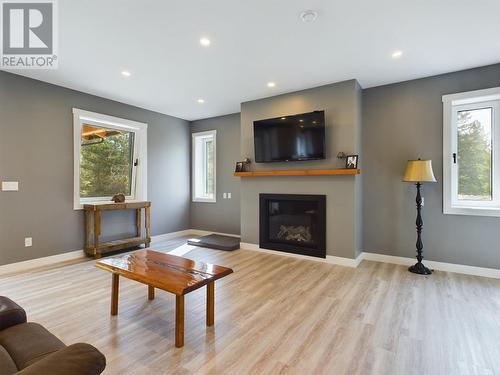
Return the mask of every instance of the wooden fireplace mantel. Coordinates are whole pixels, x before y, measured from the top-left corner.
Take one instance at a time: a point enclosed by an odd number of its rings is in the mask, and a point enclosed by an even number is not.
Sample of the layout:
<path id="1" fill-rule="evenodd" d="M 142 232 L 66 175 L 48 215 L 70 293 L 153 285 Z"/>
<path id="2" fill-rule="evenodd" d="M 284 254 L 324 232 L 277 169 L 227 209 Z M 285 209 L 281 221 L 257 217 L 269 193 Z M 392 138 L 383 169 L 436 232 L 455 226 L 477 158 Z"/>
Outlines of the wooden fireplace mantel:
<path id="1" fill-rule="evenodd" d="M 235 172 L 233 175 L 236 177 L 248 177 L 271 176 L 306 176 L 311 175 L 315 176 L 332 175 L 356 175 L 361 173 L 361 169 L 349 169 L 342 168 L 338 169 L 333 169 L 311 170 L 266 170 L 243 172 Z"/>

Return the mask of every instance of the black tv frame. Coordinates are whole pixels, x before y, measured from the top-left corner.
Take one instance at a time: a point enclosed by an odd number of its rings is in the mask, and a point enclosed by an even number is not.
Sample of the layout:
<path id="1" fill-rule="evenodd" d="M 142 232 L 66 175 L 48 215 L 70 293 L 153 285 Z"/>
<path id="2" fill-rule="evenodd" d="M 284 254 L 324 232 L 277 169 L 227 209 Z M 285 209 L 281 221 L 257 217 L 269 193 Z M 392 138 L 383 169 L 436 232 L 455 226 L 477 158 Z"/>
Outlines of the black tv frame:
<path id="1" fill-rule="evenodd" d="M 314 111 L 289 115 L 280 116 L 272 118 L 257 120 L 253 122 L 254 138 L 254 157 L 255 163 L 279 163 L 298 162 L 307 161 L 322 160 L 326 160 L 326 121 L 325 110 L 316 110 Z M 291 159 L 273 160 L 257 161 L 255 153 L 255 126 L 260 122 L 280 119 L 284 117 L 296 117 L 310 114 L 319 112 L 323 112 L 323 118 L 325 119 L 323 125 L 324 130 L 323 145 L 323 157 L 316 158 L 310 157 L 312 158 Z"/>

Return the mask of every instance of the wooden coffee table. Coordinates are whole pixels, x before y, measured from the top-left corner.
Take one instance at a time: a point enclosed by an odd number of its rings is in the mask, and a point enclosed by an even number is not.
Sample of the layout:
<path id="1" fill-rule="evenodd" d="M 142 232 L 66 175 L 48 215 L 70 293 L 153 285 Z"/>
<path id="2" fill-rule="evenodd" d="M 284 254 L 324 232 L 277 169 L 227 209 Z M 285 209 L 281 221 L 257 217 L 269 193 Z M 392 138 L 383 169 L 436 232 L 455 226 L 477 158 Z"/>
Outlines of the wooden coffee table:
<path id="1" fill-rule="evenodd" d="M 161 289 L 176 295 L 176 314 L 175 337 L 175 347 L 182 347 L 184 343 L 184 295 L 205 285 L 207 286 L 206 320 L 207 326 L 212 326 L 214 322 L 215 298 L 215 280 L 219 279 L 232 273 L 232 269 L 216 265 L 199 262 L 192 260 L 151 250 L 140 250 L 123 256 L 106 258 L 96 262 L 96 267 L 112 272 L 111 315 L 117 315 L 118 307 L 119 275 L 139 282 L 148 285 L 148 300 L 154 299 L 155 288 Z"/>

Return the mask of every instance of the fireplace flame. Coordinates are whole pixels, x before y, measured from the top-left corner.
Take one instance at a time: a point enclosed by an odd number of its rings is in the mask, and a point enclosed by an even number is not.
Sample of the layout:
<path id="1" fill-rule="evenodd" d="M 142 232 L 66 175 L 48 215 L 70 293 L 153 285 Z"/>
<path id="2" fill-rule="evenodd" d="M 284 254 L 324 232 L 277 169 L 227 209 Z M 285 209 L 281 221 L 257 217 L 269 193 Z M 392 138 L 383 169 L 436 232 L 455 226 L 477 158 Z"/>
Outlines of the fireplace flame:
<path id="1" fill-rule="evenodd" d="M 303 242 L 308 242 L 312 240 L 311 232 L 309 226 L 280 225 L 280 230 L 277 235 L 278 239 L 290 241 Z"/>

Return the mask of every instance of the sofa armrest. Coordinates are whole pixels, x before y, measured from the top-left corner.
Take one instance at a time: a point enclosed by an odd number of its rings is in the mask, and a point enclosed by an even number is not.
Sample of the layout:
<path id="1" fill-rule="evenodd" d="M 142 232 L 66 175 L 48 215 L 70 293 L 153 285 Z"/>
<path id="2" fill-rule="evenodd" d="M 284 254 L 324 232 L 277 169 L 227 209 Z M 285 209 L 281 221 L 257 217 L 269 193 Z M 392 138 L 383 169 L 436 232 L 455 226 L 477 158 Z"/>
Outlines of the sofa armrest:
<path id="1" fill-rule="evenodd" d="M 96 348 L 91 345 L 83 343 L 77 343 L 52 353 L 27 367 L 17 373 L 19 375 L 37 375 L 41 374 L 60 375 L 96 375 L 100 374 L 104 371 L 106 364 L 106 360 L 103 354 L 99 352 Z"/>
<path id="2" fill-rule="evenodd" d="M 19 324 L 26 323 L 26 311 L 10 299 L 4 296 L 0 296 L 0 330 L 3 330 L 12 326 Z"/>

